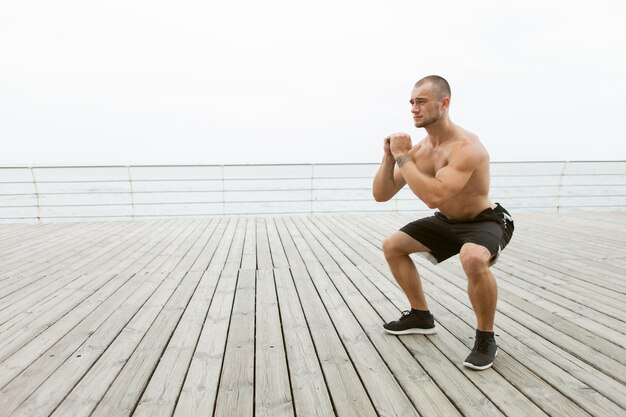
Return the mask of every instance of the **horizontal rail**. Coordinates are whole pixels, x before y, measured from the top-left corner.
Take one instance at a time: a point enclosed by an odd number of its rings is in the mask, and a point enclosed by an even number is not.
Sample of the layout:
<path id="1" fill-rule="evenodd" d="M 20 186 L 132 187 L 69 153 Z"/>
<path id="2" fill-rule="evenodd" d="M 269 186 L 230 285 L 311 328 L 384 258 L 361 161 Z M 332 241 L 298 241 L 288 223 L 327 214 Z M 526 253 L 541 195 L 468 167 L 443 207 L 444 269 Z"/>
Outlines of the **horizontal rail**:
<path id="1" fill-rule="evenodd" d="M 371 193 L 372 179 L 379 165 L 375 163 L 328 164 L 174 165 L 92 166 L 0 166 L 0 222 L 39 222 L 63 220 L 130 219 L 169 217 L 294 214 L 305 213 L 370 212 L 378 211 L 395 212 L 428 211 L 427 207 L 414 196 L 408 188 L 403 189 L 390 201 L 376 204 Z M 522 211 L 597 210 L 626 211 L 626 161 L 522 161 L 491 163 L 492 177 L 491 196 L 509 209 Z"/>

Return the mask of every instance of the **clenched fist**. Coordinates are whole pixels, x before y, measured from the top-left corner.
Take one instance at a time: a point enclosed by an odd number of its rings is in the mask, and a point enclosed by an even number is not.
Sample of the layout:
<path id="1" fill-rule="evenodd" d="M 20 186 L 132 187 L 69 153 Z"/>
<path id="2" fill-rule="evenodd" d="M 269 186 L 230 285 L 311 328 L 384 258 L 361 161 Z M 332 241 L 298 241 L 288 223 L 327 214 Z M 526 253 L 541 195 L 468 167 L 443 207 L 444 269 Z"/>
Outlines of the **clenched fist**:
<path id="1" fill-rule="evenodd" d="M 407 154 L 412 148 L 412 143 L 411 138 L 408 134 L 404 133 L 395 133 L 385 138 L 385 153 L 386 155 L 388 150 L 392 154 L 394 158 L 400 155 Z"/>

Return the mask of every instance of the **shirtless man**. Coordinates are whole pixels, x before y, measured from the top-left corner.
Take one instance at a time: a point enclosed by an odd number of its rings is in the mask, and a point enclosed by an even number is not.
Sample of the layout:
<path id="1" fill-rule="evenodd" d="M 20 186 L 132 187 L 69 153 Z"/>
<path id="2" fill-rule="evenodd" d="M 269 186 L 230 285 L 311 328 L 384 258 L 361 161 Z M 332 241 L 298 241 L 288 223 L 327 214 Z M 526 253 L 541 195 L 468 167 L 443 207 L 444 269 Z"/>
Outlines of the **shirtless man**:
<path id="1" fill-rule="evenodd" d="M 403 312 L 399 320 L 384 324 L 384 331 L 395 335 L 410 334 L 432 334 L 436 332 L 433 317 L 430 313 L 417 269 L 408 254 L 419 253 L 435 264 L 458 254 L 468 281 L 468 292 L 477 320 L 475 345 L 463 364 L 471 369 L 482 370 L 491 367 L 497 351 L 493 330 L 496 307 L 497 291 L 496 281 L 489 268 L 512 237 L 514 226 L 512 219 L 507 211 L 489 198 L 489 155 L 476 136 L 451 122 L 448 114 L 451 93 L 448 81 L 438 76 L 428 76 L 417 82 L 412 91 L 410 102 L 415 126 L 426 130 L 427 136 L 413 146 L 409 135 L 405 133 L 392 134 L 384 140 L 384 156 L 373 183 L 373 194 L 376 201 L 387 201 L 406 185 L 430 208 L 440 210 L 433 215 L 408 224 L 384 239 L 383 250 L 392 274 L 408 298 L 411 309 Z"/>

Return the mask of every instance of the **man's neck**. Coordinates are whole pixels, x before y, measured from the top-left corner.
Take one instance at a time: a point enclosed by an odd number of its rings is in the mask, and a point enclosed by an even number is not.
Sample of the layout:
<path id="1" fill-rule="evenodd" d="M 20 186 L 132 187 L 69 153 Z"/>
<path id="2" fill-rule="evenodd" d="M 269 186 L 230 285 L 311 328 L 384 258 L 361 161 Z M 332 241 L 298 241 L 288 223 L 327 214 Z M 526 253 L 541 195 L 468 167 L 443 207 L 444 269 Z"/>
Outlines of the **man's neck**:
<path id="1" fill-rule="evenodd" d="M 442 117 L 436 122 L 424 128 L 428 134 L 428 138 L 435 147 L 447 141 L 452 139 L 453 135 L 451 134 L 453 129 L 454 129 L 454 125 L 448 117 Z"/>

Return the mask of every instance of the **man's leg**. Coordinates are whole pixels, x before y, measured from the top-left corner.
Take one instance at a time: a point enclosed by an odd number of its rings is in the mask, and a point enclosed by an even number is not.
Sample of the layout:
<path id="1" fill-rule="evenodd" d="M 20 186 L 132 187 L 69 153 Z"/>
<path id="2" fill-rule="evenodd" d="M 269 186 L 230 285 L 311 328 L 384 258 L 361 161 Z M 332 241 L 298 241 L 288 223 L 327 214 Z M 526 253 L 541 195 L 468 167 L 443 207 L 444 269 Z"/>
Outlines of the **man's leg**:
<path id="1" fill-rule="evenodd" d="M 464 366 L 477 370 L 483 370 L 491 367 L 497 354 L 497 346 L 493 331 L 497 298 L 497 286 L 494 276 L 489 270 L 489 263 L 492 256 L 489 250 L 483 246 L 471 243 L 465 243 L 461 249 L 460 254 L 461 263 L 468 279 L 468 292 L 477 320 L 477 327 L 474 347 L 463 363 Z"/>
<path id="2" fill-rule="evenodd" d="M 428 311 L 428 306 L 422 287 L 420 277 L 413 261 L 409 255 L 418 252 L 430 252 L 430 250 L 419 242 L 403 232 L 397 231 L 386 238 L 383 243 L 383 251 L 392 274 L 406 295 L 412 308 L 416 310 Z"/>
<path id="3" fill-rule="evenodd" d="M 434 318 L 429 312 L 418 272 L 412 260 L 409 256 L 409 253 L 429 251 L 426 247 L 402 231 L 397 231 L 383 241 L 383 250 L 392 273 L 409 300 L 412 309 L 404 311 L 398 320 L 386 323 L 382 326 L 386 332 L 394 335 L 415 334 L 432 334 L 436 333 Z"/>
<path id="4" fill-rule="evenodd" d="M 468 279 L 468 294 L 477 319 L 477 330 L 485 332 L 493 332 L 494 321 L 495 317 L 497 298 L 497 286 L 495 278 L 489 269 L 489 263 L 492 257 L 491 253 L 486 247 L 471 243 L 465 243 L 461 249 L 460 254 L 461 263 Z"/>

